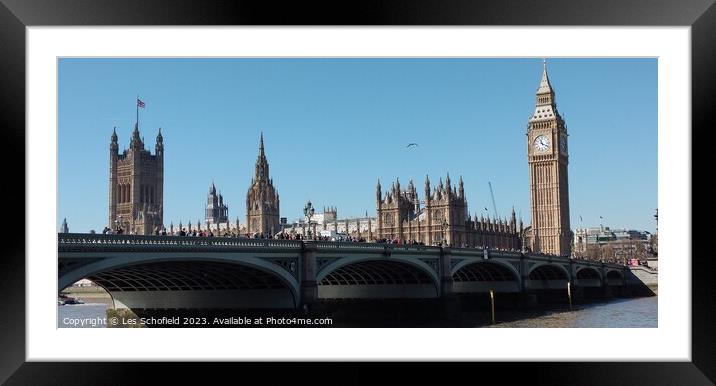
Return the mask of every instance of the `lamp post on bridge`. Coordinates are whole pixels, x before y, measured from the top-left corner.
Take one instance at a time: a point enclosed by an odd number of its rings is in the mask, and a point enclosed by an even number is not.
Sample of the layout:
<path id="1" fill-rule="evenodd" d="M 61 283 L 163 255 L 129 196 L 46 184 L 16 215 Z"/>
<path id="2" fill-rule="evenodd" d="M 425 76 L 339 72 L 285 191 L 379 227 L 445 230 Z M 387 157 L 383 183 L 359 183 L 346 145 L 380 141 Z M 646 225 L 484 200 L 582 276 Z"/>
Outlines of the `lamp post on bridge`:
<path id="1" fill-rule="evenodd" d="M 120 215 L 118 215 L 114 222 L 115 224 L 115 230 L 114 228 L 115 233 L 116 235 L 121 228 L 122 224 L 122 216 Z"/>
<path id="2" fill-rule="evenodd" d="M 310 235 L 312 233 L 310 229 L 311 225 L 311 219 L 315 212 L 315 209 L 312 204 L 310 200 L 309 200 L 303 209 L 304 214 L 307 219 L 308 225 L 309 230 L 308 231 Z M 315 235 L 311 235 L 314 236 L 315 238 Z"/>

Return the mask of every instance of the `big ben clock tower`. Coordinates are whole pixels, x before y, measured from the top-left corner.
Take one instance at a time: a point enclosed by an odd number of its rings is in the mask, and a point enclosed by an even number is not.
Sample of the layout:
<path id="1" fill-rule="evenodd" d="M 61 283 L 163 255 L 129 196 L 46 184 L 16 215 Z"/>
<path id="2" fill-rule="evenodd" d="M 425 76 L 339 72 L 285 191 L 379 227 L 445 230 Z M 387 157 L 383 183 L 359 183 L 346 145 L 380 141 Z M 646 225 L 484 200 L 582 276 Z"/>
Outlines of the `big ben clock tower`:
<path id="1" fill-rule="evenodd" d="M 530 173 L 531 219 L 531 249 L 535 252 L 565 256 L 571 255 L 571 232 L 569 216 L 568 179 L 568 157 L 567 134 L 565 123 L 557 110 L 554 91 L 549 81 L 545 59 L 540 84 L 536 94 L 536 105 L 535 110 L 529 121 L 527 134 L 528 152 L 528 161 Z"/>

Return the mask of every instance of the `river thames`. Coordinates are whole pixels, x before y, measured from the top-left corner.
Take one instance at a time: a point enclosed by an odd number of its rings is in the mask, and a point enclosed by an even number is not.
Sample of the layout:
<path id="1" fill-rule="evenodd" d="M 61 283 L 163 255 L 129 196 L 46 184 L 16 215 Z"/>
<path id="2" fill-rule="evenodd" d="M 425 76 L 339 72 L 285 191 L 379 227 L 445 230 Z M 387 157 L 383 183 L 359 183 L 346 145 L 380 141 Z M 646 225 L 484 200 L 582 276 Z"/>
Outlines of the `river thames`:
<path id="1" fill-rule="evenodd" d="M 523 311 L 506 311 L 497 313 L 495 326 L 485 322 L 490 319 L 488 314 L 479 314 L 471 316 L 481 321 L 463 327 L 528 328 L 658 328 L 658 296 L 636 298 L 616 299 L 604 302 L 576 305 L 572 311 L 566 308 Z M 97 302 L 82 304 L 58 306 L 58 315 L 57 326 L 61 328 L 106 328 L 106 311 L 109 304 Z M 337 323 L 335 327 L 344 327 L 346 323 Z M 394 325 L 390 327 L 401 327 Z"/>
<path id="2" fill-rule="evenodd" d="M 606 302 L 575 306 L 574 311 L 547 311 L 542 315 L 498 323 L 493 327 L 540 328 L 658 328 L 658 296 L 639 298 L 617 299 Z"/>

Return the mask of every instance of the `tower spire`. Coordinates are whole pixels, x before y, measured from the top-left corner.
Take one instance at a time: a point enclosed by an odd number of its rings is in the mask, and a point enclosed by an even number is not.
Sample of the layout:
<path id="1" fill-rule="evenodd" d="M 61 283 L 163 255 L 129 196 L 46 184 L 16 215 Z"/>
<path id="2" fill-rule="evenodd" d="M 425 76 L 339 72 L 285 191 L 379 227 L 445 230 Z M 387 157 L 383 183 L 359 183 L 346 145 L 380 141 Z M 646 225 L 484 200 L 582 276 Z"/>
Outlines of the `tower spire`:
<path id="1" fill-rule="evenodd" d="M 262 131 L 260 135 L 259 153 L 255 169 L 255 180 L 269 181 L 269 169 L 267 160 L 265 155 L 263 135 Z"/>
<path id="2" fill-rule="evenodd" d="M 543 60 L 543 71 L 539 87 L 537 91 L 537 95 L 538 94 L 552 93 L 553 91 L 551 84 L 549 80 L 547 68 L 547 62 L 545 57 Z"/>
<path id="3" fill-rule="evenodd" d="M 264 145 L 263 132 L 261 132 L 260 137 L 260 142 L 259 153 L 260 157 L 264 157 L 265 155 L 264 149 Z"/>

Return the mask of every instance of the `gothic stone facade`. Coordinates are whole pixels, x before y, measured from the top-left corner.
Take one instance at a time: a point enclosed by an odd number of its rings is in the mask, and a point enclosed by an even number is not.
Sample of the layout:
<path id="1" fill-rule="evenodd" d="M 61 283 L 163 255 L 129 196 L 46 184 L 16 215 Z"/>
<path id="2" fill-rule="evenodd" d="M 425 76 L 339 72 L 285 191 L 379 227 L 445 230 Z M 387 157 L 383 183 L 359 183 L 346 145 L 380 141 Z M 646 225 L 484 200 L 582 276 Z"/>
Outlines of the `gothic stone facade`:
<path id="1" fill-rule="evenodd" d="M 124 150 L 120 155 L 118 148 L 118 138 L 115 130 L 112 135 L 110 144 L 109 187 L 109 227 L 113 229 L 121 228 L 125 233 L 131 233 L 143 235 L 151 234 L 163 228 L 163 159 L 164 151 L 162 134 L 160 129 L 156 139 L 155 156 L 146 150 L 137 125 L 135 125 L 129 148 Z"/>
<path id="2" fill-rule="evenodd" d="M 461 177 L 457 189 L 452 185 L 448 174 L 445 186 L 440 178 L 438 186 L 431 191 L 429 178 L 426 176 L 424 191 L 425 197 L 423 208 L 411 179 L 406 190 L 402 191 L 398 179 L 383 197 L 380 182 L 376 189 L 377 211 L 377 227 L 376 238 L 381 239 L 398 239 L 404 242 L 422 242 L 429 245 L 442 243 L 458 247 L 487 247 L 495 249 L 518 250 L 522 248 L 520 238 L 522 223 L 518 226 L 514 211 L 510 220 L 495 220 L 473 217 L 468 214 L 468 208 Z"/>
<path id="3" fill-rule="evenodd" d="M 545 60 L 541 81 L 536 94 L 536 105 L 534 113 L 530 118 L 527 132 L 528 158 L 530 181 L 531 213 L 531 226 L 525 238 L 530 241 L 529 247 L 531 251 L 564 256 L 570 255 L 572 235 L 569 216 L 567 127 L 564 120 L 557 110 L 555 94 L 549 80 Z"/>
<path id="4" fill-rule="evenodd" d="M 269 175 L 269 166 L 265 155 L 263 135 L 261 133 L 258 158 L 255 167 L 255 175 L 248 190 L 246 199 L 247 215 L 247 232 L 249 235 L 260 234 L 273 236 L 280 231 L 279 195 L 273 185 L 273 182 Z"/>
<path id="5" fill-rule="evenodd" d="M 229 222 L 228 215 L 228 206 L 224 203 L 222 194 L 217 192 L 216 187 L 212 181 L 207 198 L 207 205 L 205 211 L 205 219 L 207 226 L 217 224 L 224 224 Z"/>

